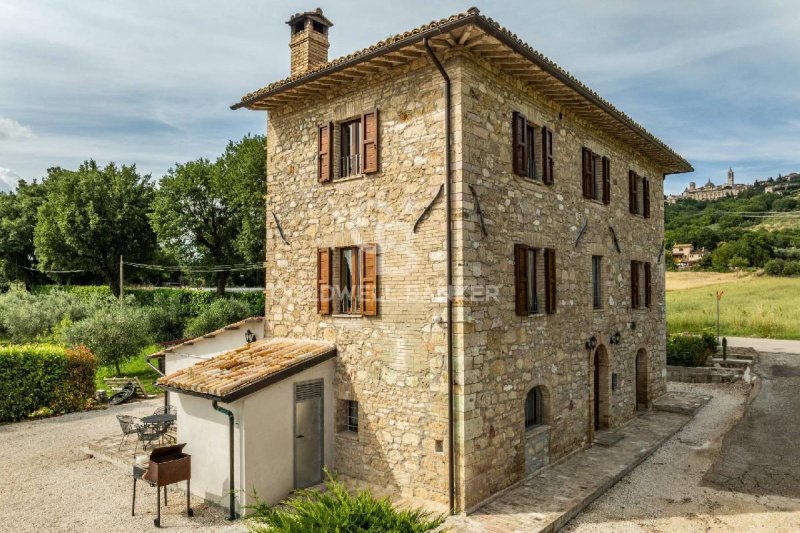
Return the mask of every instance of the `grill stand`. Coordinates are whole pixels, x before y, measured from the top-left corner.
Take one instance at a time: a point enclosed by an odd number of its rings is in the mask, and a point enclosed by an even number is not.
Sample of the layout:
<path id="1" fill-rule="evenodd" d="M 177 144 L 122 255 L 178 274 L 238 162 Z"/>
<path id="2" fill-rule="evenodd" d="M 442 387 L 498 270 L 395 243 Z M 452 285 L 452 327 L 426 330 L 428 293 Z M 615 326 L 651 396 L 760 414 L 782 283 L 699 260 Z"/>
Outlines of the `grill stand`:
<path id="1" fill-rule="evenodd" d="M 157 487 L 157 518 L 153 520 L 156 527 L 161 527 L 161 492 L 160 487 Z M 190 480 L 187 480 L 186 497 L 187 517 L 193 517 L 193 510 L 190 503 L 191 492 L 190 491 Z M 133 477 L 133 491 L 131 515 L 135 517 L 136 488 L 137 478 Z M 168 506 L 167 499 L 167 486 L 164 486 L 164 506 Z"/>

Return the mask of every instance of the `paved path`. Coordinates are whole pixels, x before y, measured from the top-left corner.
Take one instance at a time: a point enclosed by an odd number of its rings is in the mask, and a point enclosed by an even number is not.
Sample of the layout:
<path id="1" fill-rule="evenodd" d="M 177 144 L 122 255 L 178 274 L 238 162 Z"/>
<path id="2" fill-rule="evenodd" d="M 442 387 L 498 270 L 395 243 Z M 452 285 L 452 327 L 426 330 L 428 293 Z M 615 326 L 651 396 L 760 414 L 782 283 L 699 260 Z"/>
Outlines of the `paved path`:
<path id="1" fill-rule="evenodd" d="M 530 478 L 469 515 L 460 515 L 449 519 L 448 523 L 455 531 L 469 533 L 550 531 L 559 529 L 595 499 L 654 452 L 662 443 L 679 430 L 691 419 L 689 415 L 671 412 L 651 411 L 641 415 L 623 427 L 613 431 L 624 437 L 609 447 L 597 445 L 578 453 Z"/>
<path id="2" fill-rule="evenodd" d="M 773 495 L 800 498 L 800 341 L 775 341 L 763 339 L 734 339 L 738 346 L 749 344 L 762 352 L 754 372 L 762 379 L 759 394 L 747 407 L 743 417 L 724 438 L 720 456 L 704 479 L 709 486 L 757 495 Z"/>
<path id="3" fill-rule="evenodd" d="M 739 347 L 751 347 L 759 352 L 770 353 L 784 353 L 793 354 L 800 357 L 800 340 L 785 340 L 741 337 L 727 337 L 730 346 Z"/>

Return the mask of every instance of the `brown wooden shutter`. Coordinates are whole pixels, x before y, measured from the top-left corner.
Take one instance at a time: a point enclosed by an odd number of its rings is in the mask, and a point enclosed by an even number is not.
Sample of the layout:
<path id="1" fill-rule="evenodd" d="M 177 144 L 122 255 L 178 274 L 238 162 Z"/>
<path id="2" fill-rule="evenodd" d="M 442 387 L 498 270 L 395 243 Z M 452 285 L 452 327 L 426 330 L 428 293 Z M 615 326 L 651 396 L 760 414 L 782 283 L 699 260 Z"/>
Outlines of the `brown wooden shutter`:
<path id="1" fill-rule="evenodd" d="M 629 212 L 633 214 L 637 214 L 637 176 L 635 172 L 629 169 Z"/>
<path id="2" fill-rule="evenodd" d="M 333 306 L 332 303 L 332 289 L 331 285 L 332 271 L 331 250 L 328 248 L 319 248 L 317 252 L 317 312 L 324 315 L 331 314 Z"/>
<path id="3" fill-rule="evenodd" d="M 602 188 L 603 186 L 602 195 L 602 200 L 605 205 L 610 205 L 611 185 L 610 160 L 607 156 L 603 156 L 602 161 Z"/>
<path id="4" fill-rule="evenodd" d="M 521 113 L 515 111 L 512 115 L 512 131 L 513 135 L 512 146 L 512 152 L 513 170 L 516 175 L 528 177 L 527 160 L 526 138 L 527 132 L 527 121 L 525 116 Z"/>
<path id="5" fill-rule="evenodd" d="M 554 163 L 553 140 L 553 131 L 546 127 L 542 127 L 542 154 L 543 168 L 542 179 L 544 184 L 552 184 L 554 181 Z"/>
<path id="6" fill-rule="evenodd" d="M 362 314 L 366 316 L 376 316 L 378 313 L 378 280 L 379 282 L 377 259 L 377 244 L 365 244 L 360 248 L 361 256 L 361 260 L 360 305 Z"/>
<path id="7" fill-rule="evenodd" d="M 636 261 L 631 261 L 631 306 L 634 310 L 639 308 L 639 263 Z"/>
<path id="8" fill-rule="evenodd" d="M 528 253 L 528 247 L 521 244 L 514 244 L 514 251 L 515 292 L 515 304 L 516 314 L 520 316 L 526 316 L 529 314 L 528 293 L 528 279 L 527 275 L 528 271 L 527 263 Z"/>
<path id="9" fill-rule="evenodd" d="M 643 200 L 643 215 L 646 219 L 650 217 L 650 186 L 648 178 L 642 178 Z"/>
<path id="10" fill-rule="evenodd" d="M 592 151 L 584 146 L 582 149 L 582 182 L 583 196 L 586 198 L 592 198 L 592 178 L 593 180 L 592 171 Z"/>
<path id="11" fill-rule="evenodd" d="M 652 301 L 651 268 L 651 264 L 647 261 L 644 265 L 645 287 L 645 307 L 650 308 Z"/>
<path id="12" fill-rule="evenodd" d="M 366 174 L 378 172 L 379 168 L 379 111 L 375 109 L 362 115 L 362 130 L 363 134 L 362 151 L 361 155 L 362 159 L 362 172 Z"/>
<path id="13" fill-rule="evenodd" d="M 323 183 L 331 181 L 333 176 L 333 159 L 331 154 L 333 147 L 333 123 L 329 123 L 318 126 L 318 144 L 317 173 L 318 181 Z"/>
<path id="14" fill-rule="evenodd" d="M 556 250 L 548 248 L 544 250 L 545 270 L 545 311 L 551 314 L 556 312 L 556 301 L 557 297 L 556 284 Z"/>

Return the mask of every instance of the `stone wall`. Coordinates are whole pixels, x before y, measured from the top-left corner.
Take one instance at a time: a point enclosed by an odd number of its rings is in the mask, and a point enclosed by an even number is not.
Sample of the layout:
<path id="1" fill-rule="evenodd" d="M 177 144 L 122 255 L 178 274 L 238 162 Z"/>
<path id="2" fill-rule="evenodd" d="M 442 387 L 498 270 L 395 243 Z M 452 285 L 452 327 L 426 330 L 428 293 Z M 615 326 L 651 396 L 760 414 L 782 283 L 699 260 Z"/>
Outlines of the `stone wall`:
<path id="1" fill-rule="evenodd" d="M 541 468 L 549 464 L 550 460 L 549 441 L 550 430 L 549 426 L 539 426 L 531 429 L 525 432 L 524 439 L 525 467 L 525 474 L 531 474 Z"/>
<path id="2" fill-rule="evenodd" d="M 632 418 L 636 405 L 634 372 L 636 351 L 643 348 L 648 358 L 648 393 L 651 398 L 664 392 L 665 349 L 663 261 L 658 262 L 663 236 L 662 172 L 652 162 L 598 130 L 480 60 L 466 56 L 457 61 L 457 101 L 462 128 L 459 141 L 464 166 L 457 187 L 459 209 L 454 218 L 462 246 L 457 253 L 459 268 L 456 293 L 469 294 L 483 287 L 494 287 L 499 295 L 497 303 L 465 298 L 458 301 L 455 330 L 463 357 L 456 377 L 459 395 L 457 432 L 460 506 L 470 508 L 493 493 L 521 479 L 525 472 L 524 400 L 531 387 L 542 384 L 549 396 L 549 460 L 556 460 L 588 444 L 593 436 L 593 354 L 583 346 L 593 334 L 607 355 L 606 381 L 600 385 L 610 400 L 604 419 L 612 427 Z M 520 317 L 514 313 L 514 243 L 557 249 L 557 313 Z M 537 126 L 545 125 L 555 132 L 555 182 L 550 186 L 512 174 L 511 125 L 513 111 L 520 111 Z M 612 185 L 610 206 L 583 198 L 581 190 L 581 147 L 611 158 Z M 653 303 L 651 309 L 630 309 L 630 260 L 653 262 Z M 628 213 L 628 169 L 651 178 L 651 219 Z M 592 309 L 591 255 L 602 255 L 603 309 Z M 482 235 L 470 185 L 475 189 L 483 211 L 488 235 Z M 620 344 L 611 345 L 609 335 L 620 331 Z M 610 375 L 617 373 L 618 389 L 611 391 Z M 615 229 L 621 252 L 613 244 L 610 226 Z M 578 235 L 585 224 L 586 230 L 576 245 Z"/>
<path id="3" fill-rule="evenodd" d="M 445 239 L 443 202 L 439 200 L 413 233 L 413 224 L 443 183 L 443 100 L 441 79 L 425 58 L 409 66 L 375 76 L 369 85 L 351 85 L 346 92 L 331 92 L 327 98 L 270 111 L 268 129 L 267 211 L 275 213 L 290 244 L 282 242 L 272 216 L 268 214 L 266 322 L 267 335 L 323 339 L 337 343 L 338 353 L 336 371 L 337 399 L 359 401 L 359 433 L 339 432 L 336 437 L 335 467 L 342 474 L 420 497 L 447 502 L 447 406 L 446 341 L 442 320 L 445 315 Z M 316 313 L 316 248 L 358 245 L 377 243 L 380 300 L 378 317 L 323 316 Z M 380 113 L 380 172 L 320 185 L 316 178 L 317 125 L 354 118 L 376 107 Z"/>

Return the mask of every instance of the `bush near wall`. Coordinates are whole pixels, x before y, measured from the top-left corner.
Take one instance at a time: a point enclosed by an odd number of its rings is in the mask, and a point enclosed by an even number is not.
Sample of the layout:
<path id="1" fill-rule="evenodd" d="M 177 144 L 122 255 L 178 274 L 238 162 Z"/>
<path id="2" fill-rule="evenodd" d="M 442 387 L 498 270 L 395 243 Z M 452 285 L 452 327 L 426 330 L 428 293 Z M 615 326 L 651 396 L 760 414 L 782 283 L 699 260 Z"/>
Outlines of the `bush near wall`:
<path id="1" fill-rule="evenodd" d="M 97 365 L 97 360 L 85 346 L 71 349 L 56 345 L 38 344 L 36 345 L 10 345 L 0 346 L 0 422 L 16 421 L 26 417 L 35 411 L 45 409 L 55 415 L 84 409 L 88 399 L 92 397 L 95 389 L 94 378 Z"/>
<path id="2" fill-rule="evenodd" d="M 717 341 L 715 336 L 709 333 L 703 333 L 702 335 L 680 334 L 670 335 L 667 340 L 667 365 L 693 367 L 704 366 L 709 356 L 714 355 L 717 349 Z"/>

